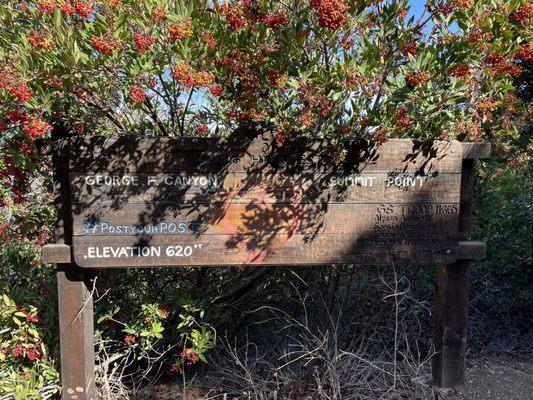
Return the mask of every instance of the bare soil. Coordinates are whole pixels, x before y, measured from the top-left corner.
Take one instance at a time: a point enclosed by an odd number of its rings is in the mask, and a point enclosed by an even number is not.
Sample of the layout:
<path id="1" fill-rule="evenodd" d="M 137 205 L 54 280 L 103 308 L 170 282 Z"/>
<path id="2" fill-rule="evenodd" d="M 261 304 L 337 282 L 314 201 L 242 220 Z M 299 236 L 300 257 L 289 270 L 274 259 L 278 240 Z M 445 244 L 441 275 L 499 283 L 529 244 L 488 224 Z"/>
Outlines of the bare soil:
<path id="1" fill-rule="evenodd" d="M 443 397 L 448 400 L 533 400 L 533 354 L 524 354 L 522 355 L 491 355 L 479 356 L 467 362 L 466 379 L 465 386 L 449 396 Z"/>
<path id="2" fill-rule="evenodd" d="M 466 379 L 465 386 L 459 389 L 436 389 L 434 400 L 533 400 L 533 353 L 525 354 L 493 354 L 479 355 L 467 361 Z M 183 398 L 180 384 L 162 385 L 138 393 L 131 397 L 138 400 L 192 400 L 225 399 L 239 400 L 232 396 L 227 398 L 222 395 L 211 395 L 195 387 L 193 382 L 187 390 L 187 397 Z M 311 396 L 305 397 L 301 400 L 315 398 Z M 401 397 L 403 399 L 408 400 L 408 397 Z M 246 396 L 241 399 L 251 398 Z"/>

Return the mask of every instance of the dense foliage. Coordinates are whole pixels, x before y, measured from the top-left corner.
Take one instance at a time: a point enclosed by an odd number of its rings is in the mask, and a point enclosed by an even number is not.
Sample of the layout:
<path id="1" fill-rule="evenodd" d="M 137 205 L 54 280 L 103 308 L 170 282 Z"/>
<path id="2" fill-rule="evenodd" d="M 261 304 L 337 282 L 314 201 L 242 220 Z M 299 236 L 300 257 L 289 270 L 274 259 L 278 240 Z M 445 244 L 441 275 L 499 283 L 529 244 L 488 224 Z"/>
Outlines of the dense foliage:
<path id="1" fill-rule="evenodd" d="M 168 136 L 191 135 L 227 135 L 240 124 L 260 124 L 274 133 L 279 141 L 295 135 L 318 136 L 334 142 L 346 137 L 363 137 L 381 142 L 390 137 L 455 138 L 462 140 L 490 140 L 507 155 L 499 165 L 508 163 L 520 137 L 515 124 L 525 105 L 514 94 L 532 93 L 529 80 L 533 49 L 531 39 L 533 6 L 525 0 L 429 0 L 422 14 L 412 15 L 408 0 L 286 0 L 182 1 L 166 0 L 3 0 L 0 5 L 0 205 L 3 215 L 0 221 L 0 328 L 0 397 L 9 393 L 23 400 L 57 392 L 57 342 L 54 270 L 39 260 L 39 247 L 51 237 L 54 214 L 51 205 L 50 159 L 39 151 L 57 123 L 77 134 L 130 134 Z M 210 277 L 174 272 L 142 274 L 128 273 L 126 280 L 108 272 L 98 284 L 97 337 L 109 351 L 133 357 L 129 372 L 134 373 L 136 364 L 164 362 L 166 370 L 179 373 L 184 367 L 205 359 L 204 353 L 214 346 L 214 329 L 208 322 L 222 323 L 227 317 L 208 302 L 221 294 L 214 287 L 225 282 L 235 286 L 245 272 L 229 270 Z M 491 191 L 482 200 L 483 207 L 492 210 L 478 232 L 483 237 L 497 236 L 519 248 L 528 234 L 496 223 L 495 205 L 501 197 L 509 200 L 503 211 L 506 223 L 519 225 L 527 215 L 517 214 L 514 201 L 528 202 L 525 197 L 511 200 L 524 171 L 530 171 L 524 155 L 519 167 L 487 172 L 484 182 L 494 182 L 502 191 Z M 498 251 L 491 260 L 493 273 L 506 258 L 508 273 L 530 262 L 531 253 Z M 518 295 L 531 299 L 526 289 Z M 345 157 L 341 146 L 336 157 Z"/>

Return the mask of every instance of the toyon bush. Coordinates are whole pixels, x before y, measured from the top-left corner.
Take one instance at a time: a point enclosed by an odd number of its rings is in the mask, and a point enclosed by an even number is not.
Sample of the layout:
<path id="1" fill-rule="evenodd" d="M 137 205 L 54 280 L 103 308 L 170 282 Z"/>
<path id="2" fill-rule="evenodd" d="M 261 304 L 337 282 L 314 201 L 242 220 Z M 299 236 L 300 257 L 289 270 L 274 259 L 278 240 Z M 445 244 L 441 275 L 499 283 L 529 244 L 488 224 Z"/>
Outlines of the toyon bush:
<path id="1" fill-rule="evenodd" d="M 525 0 L 498 1 L 480 0 L 428 0 L 423 11 L 413 13 L 408 1 L 302 0 L 179 1 L 175 0 L 2 0 L 0 7 L 0 201 L 3 216 L 0 220 L 0 294 L 5 294 L 0 303 L 0 395 L 17 393 L 18 398 L 37 398 L 57 391 L 57 336 L 55 314 L 53 268 L 39 262 L 38 250 L 52 235 L 50 158 L 39 151 L 49 140 L 55 126 L 63 125 L 76 134 L 131 134 L 157 136 L 196 136 L 227 135 L 240 125 L 258 125 L 274 133 L 278 142 L 296 136 L 319 137 L 334 143 L 345 138 L 364 138 L 381 143 L 392 137 L 414 137 L 430 139 L 489 140 L 503 145 L 518 136 L 514 123 L 524 106 L 514 94 L 525 81 L 519 78 L 533 56 L 531 36 L 533 6 Z M 213 329 L 207 323 L 207 313 L 176 275 L 165 276 L 158 287 L 151 287 L 149 274 L 120 279 L 109 273 L 101 289 L 103 294 L 113 285 L 124 288 L 98 302 L 98 337 L 103 341 L 114 340 L 116 352 L 129 348 L 139 360 L 156 359 L 170 347 L 169 370 L 179 374 L 185 366 L 206 360 L 204 353 L 215 345 Z M 344 153 L 340 145 L 332 160 L 342 160 Z M 136 291 L 128 291 L 124 282 L 135 283 Z"/>

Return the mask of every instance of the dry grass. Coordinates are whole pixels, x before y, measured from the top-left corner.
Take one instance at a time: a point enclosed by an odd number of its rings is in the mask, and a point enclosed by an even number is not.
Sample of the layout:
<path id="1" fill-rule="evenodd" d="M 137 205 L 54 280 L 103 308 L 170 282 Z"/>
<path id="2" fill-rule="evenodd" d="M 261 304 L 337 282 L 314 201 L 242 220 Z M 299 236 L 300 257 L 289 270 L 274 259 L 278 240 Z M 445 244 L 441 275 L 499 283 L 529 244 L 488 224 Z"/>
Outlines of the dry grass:
<path id="1" fill-rule="evenodd" d="M 209 400 L 213 399 L 298 400 L 435 399 L 435 392 L 430 383 L 430 360 L 433 353 L 429 339 L 428 323 L 430 310 L 427 304 L 416 300 L 411 290 L 410 280 L 404 270 L 391 268 L 369 275 L 347 270 L 339 270 L 340 279 L 328 279 L 327 290 L 312 291 L 306 283 L 305 273 L 275 296 L 258 299 L 256 303 L 262 305 L 241 314 L 240 322 L 245 321 L 244 326 L 222 336 L 215 353 L 210 356 L 209 365 L 186 370 L 185 375 L 175 382 L 160 381 L 161 374 L 153 374 L 157 360 L 153 360 L 150 371 L 137 376 L 126 376 L 123 367 L 100 367 L 101 395 L 103 400 L 130 399 L 166 399 Z M 145 389 L 126 390 L 127 381 L 145 385 Z M 125 353 L 116 365 L 126 365 L 129 361 Z M 100 365 L 106 365 L 106 356 L 101 356 Z"/>

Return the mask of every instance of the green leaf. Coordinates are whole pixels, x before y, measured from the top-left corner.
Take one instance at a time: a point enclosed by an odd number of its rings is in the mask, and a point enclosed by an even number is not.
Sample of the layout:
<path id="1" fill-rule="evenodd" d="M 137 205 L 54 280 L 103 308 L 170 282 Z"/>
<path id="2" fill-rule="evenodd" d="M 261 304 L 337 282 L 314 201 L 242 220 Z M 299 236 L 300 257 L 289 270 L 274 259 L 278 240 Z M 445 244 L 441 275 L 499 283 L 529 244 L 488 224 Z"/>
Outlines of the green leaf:
<path id="1" fill-rule="evenodd" d="M 54 9 L 53 16 L 53 20 L 54 26 L 58 28 L 61 27 L 62 23 L 62 16 L 61 11 L 59 7 L 55 7 Z"/>
<path id="2" fill-rule="evenodd" d="M 120 13 L 116 20 L 115 28 L 114 30 L 115 34 L 119 33 L 125 25 L 128 17 L 128 14 L 124 13 Z"/>
<path id="3" fill-rule="evenodd" d="M 77 43 L 77 41 L 74 41 L 73 48 L 73 52 L 74 60 L 76 64 L 80 61 L 82 55 Z"/>

